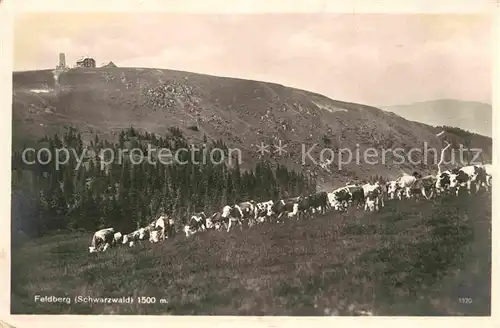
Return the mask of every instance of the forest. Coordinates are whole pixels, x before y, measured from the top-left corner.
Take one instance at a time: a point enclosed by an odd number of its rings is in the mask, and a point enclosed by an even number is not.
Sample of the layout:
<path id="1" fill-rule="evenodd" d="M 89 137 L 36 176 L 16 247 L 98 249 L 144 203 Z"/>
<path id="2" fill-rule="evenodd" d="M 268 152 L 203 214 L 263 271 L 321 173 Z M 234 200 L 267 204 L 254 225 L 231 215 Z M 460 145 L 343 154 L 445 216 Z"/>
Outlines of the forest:
<path id="1" fill-rule="evenodd" d="M 82 229 L 90 231 L 111 226 L 120 231 L 131 231 L 152 221 L 159 213 L 164 212 L 176 218 L 181 225 L 190 214 L 202 211 L 209 214 L 219 210 L 225 205 L 248 200 L 261 201 L 309 194 L 316 191 L 316 183 L 314 179 L 288 169 L 284 166 L 263 161 L 256 162 L 252 170 L 242 170 L 237 160 L 223 161 L 215 156 L 228 156 L 228 148 L 221 139 L 208 141 L 205 136 L 203 145 L 196 145 L 199 152 L 178 152 L 179 159 L 166 164 L 156 161 L 137 161 L 131 153 L 125 153 L 111 162 L 101 154 L 117 154 L 124 149 L 141 149 L 145 155 L 148 147 L 168 149 L 173 152 L 182 148 L 188 149 L 192 147 L 177 127 L 170 128 L 165 136 L 159 136 L 147 132 L 141 133 L 132 127 L 121 131 L 116 142 L 100 139 L 97 133 L 89 143 L 84 141 L 81 133 L 69 126 L 61 137 L 57 134 L 43 137 L 34 151 L 23 153 L 24 149 L 12 150 L 12 231 L 20 231 L 32 237 L 63 229 L 75 230 Z M 57 149 L 71 149 L 70 153 L 87 155 L 78 163 L 79 157 L 59 158 L 65 154 Z M 212 152 L 214 161 L 203 159 L 203 149 L 210 151 L 217 148 L 220 152 Z M 38 159 L 34 154 L 39 153 Z"/>

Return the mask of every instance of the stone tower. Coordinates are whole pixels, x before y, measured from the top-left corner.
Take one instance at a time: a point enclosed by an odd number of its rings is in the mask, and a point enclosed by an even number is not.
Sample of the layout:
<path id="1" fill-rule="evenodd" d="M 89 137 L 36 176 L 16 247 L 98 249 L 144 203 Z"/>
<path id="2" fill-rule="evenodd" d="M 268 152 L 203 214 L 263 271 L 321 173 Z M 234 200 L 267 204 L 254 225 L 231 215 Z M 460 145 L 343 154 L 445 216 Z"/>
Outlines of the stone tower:
<path id="1" fill-rule="evenodd" d="M 57 68 L 62 69 L 66 68 L 65 54 L 64 53 L 60 53 L 59 56 L 59 66 L 58 64 Z"/>

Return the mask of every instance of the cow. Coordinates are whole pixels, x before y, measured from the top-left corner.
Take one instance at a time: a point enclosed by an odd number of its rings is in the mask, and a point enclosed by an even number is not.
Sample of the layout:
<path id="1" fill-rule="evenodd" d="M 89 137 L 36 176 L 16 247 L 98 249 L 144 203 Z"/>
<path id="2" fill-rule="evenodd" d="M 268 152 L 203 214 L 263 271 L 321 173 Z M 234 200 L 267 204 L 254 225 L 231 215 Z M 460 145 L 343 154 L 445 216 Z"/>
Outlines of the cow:
<path id="1" fill-rule="evenodd" d="M 227 225 L 223 217 L 221 212 L 215 212 L 208 218 L 207 219 L 207 229 L 212 229 L 219 230 L 222 228 L 223 224 L 227 230 Z"/>
<path id="2" fill-rule="evenodd" d="M 303 214 L 307 215 L 311 215 L 312 214 L 313 206 L 311 200 L 311 196 L 306 196 L 300 198 L 297 203 L 294 203 L 292 207 L 292 211 L 287 213 L 289 218 L 294 217 L 298 220 Z"/>
<path id="3" fill-rule="evenodd" d="M 397 180 L 393 180 L 395 181 L 389 181 L 387 184 L 387 189 L 388 197 L 391 201 L 392 200 L 396 199 L 396 196 L 400 201 L 402 198 L 403 189 L 400 188 Z"/>
<path id="4" fill-rule="evenodd" d="M 481 165 L 476 165 L 477 169 L 477 178 L 478 188 L 483 187 L 484 187 L 487 192 L 491 186 L 492 170 L 492 165 L 490 164 L 483 164 Z"/>
<path id="5" fill-rule="evenodd" d="M 393 191 L 397 193 L 398 189 L 399 191 L 400 189 L 402 194 L 397 194 L 400 200 L 402 199 L 402 195 L 403 193 L 406 197 L 407 198 L 411 198 L 411 189 L 413 185 L 417 179 L 420 175 L 416 172 L 414 172 L 413 175 L 409 175 L 405 173 L 397 179 L 395 180 L 396 184 L 395 183 L 396 187 L 397 188 L 393 189 L 391 184 L 390 187 L 388 191 L 389 193 L 393 192 Z"/>
<path id="6" fill-rule="evenodd" d="M 107 229 L 102 229 L 94 233 L 93 237 L 91 241 L 91 245 L 89 247 L 89 251 L 90 253 L 99 252 L 105 252 L 113 243 L 114 245 L 115 237 L 115 232 L 114 228 L 105 228 Z"/>
<path id="7" fill-rule="evenodd" d="M 258 203 L 256 205 L 256 219 L 257 223 L 260 223 L 264 222 L 265 218 L 270 210 L 274 203 L 272 200 L 269 200 L 269 201 Z"/>
<path id="8" fill-rule="evenodd" d="M 245 201 L 247 202 L 242 202 L 238 204 L 237 204 L 240 209 L 242 213 L 242 218 L 243 220 L 247 219 L 248 221 L 248 226 L 251 227 L 254 225 L 257 219 L 257 210 L 256 203 L 253 201 Z"/>
<path id="9" fill-rule="evenodd" d="M 207 218 L 205 213 L 204 212 L 200 212 L 192 215 L 190 219 L 189 224 L 194 230 L 201 231 L 205 231 L 206 229 L 206 220 Z"/>
<path id="10" fill-rule="evenodd" d="M 121 232 L 118 232 L 114 233 L 114 235 L 112 245 L 119 244 L 122 240 L 123 236 Z"/>
<path id="11" fill-rule="evenodd" d="M 184 232 L 186 233 L 186 237 L 188 237 L 192 234 L 199 231 L 204 231 L 207 229 L 206 222 L 207 218 L 204 212 L 200 212 L 192 215 L 185 226 L 184 227 Z"/>
<path id="12" fill-rule="evenodd" d="M 122 243 L 123 244 L 127 244 L 127 242 L 131 248 L 135 243 L 135 242 L 144 240 L 149 237 L 148 228 L 141 228 L 133 232 L 123 236 Z"/>
<path id="13" fill-rule="evenodd" d="M 296 211 L 292 209 L 291 217 L 298 213 L 297 220 L 303 213 L 311 215 L 314 214 L 318 211 L 324 215 L 329 208 L 328 193 L 323 191 L 322 192 L 318 192 L 309 196 L 301 197 L 297 204 L 297 208 Z"/>
<path id="14" fill-rule="evenodd" d="M 150 225 L 150 241 L 153 243 L 165 240 L 169 236 L 166 236 L 166 230 L 168 227 L 168 222 L 166 222 L 167 217 L 168 216 L 162 215 Z"/>
<path id="15" fill-rule="evenodd" d="M 346 202 L 350 200 L 352 195 L 350 194 L 349 190 L 346 185 L 346 187 L 342 187 L 335 190 L 327 194 L 330 207 L 331 207 L 335 210 L 339 211 L 343 209 Z"/>
<path id="16" fill-rule="evenodd" d="M 382 196 L 382 190 L 378 181 L 374 184 L 366 183 L 362 187 L 365 200 L 365 206 L 364 208 L 366 212 L 369 208 L 370 211 L 378 210 L 385 205 Z"/>
<path id="17" fill-rule="evenodd" d="M 169 238 L 174 236 L 176 232 L 175 222 L 174 218 L 171 217 L 170 216 L 166 222 L 165 230 L 166 228 L 166 238 Z"/>
<path id="18" fill-rule="evenodd" d="M 308 197 L 309 205 L 313 212 L 314 213 L 316 209 L 319 209 L 320 213 L 324 215 L 329 208 L 328 196 L 327 192 L 323 191 L 314 194 Z"/>
<path id="19" fill-rule="evenodd" d="M 276 216 L 276 221 L 279 222 L 280 218 L 286 213 L 289 218 L 298 214 L 299 204 L 303 197 L 294 197 L 296 198 L 291 198 L 284 200 L 279 200 L 274 203 L 270 208 L 268 212 L 268 216 L 271 217 Z"/>
<path id="20" fill-rule="evenodd" d="M 450 187 L 450 178 L 452 174 L 451 170 L 447 170 L 445 171 L 440 173 L 436 178 L 435 188 L 434 188 L 437 194 L 448 191 Z"/>
<path id="21" fill-rule="evenodd" d="M 153 222 L 149 224 L 145 227 L 141 229 L 143 229 L 143 234 L 144 236 L 142 240 L 148 239 L 150 242 L 155 243 L 153 242 L 158 242 L 160 237 L 158 232 L 160 232 L 155 229 L 155 222 Z"/>
<path id="22" fill-rule="evenodd" d="M 473 183 L 476 188 L 477 193 L 481 184 L 486 184 L 486 172 L 484 168 L 479 166 L 474 165 L 470 165 L 457 169 L 453 170 L 450 179 L 450 188 L 455 189 L 457 195 L 458 195 L 460 188 L 464 186 L 467 188 L 467 191 L 470 195 L 470 190 Z"/>
<path id="23" fill-rule="evenodd" d="M 380 194 L 381 199 L 385 201 L 387 198 L 388 183 L 384 182 L 377 182 L 379 183 L 381 195 Z"/>
<path id="24" fill-rule="evenodd" d="M 197 232 L 193 230 L 192 230 L 190 226 L 189 225 L 185 225 L 183 229 L 184 232 L 187 238 L 191 235 Z"/>
<path id="25" fill-rule="evenodd" d="M 419 177 L 415 182 L 411 188 L 413 194 L 417 194 L 415 195 L 426 197 L 424 198 L 429 199 L 433 197 L 435 189 L 436 189 L 436 185 L 438 178 L 432 175 L 430 175 L 423 177 Z"/>
<path id="26" fill-rule="evenodd" d="M 364 192 L 362 187 L 357 185 L 350 185 L 343 187 L 339 188 L 328 194 L 328 200 L 331 207 L 336 210 L 346 210 L 348 205 L 351 203 L 355 203 L 357 207 L 361 206 L 365 202 Z"/>
<path id="27" fill-rule="evenodd" d="M 492 164 L 483 164 L 482 167 L 484 168 L 486 175 L 486 185 L 487 187 L 491 187 L 492 173 L 493 175 L 492 169 L 493 171 Z"/>
<path id="28" fill-rule="evenodd" d="M 244 215 L 241 209 L 238 205 L 232 205 L 234 206 L 225 205 L 222 210 L 221 217 L 222 219 L 228 222 L 227 228 L 227 232 L 231 231 L 230 230 L 232 225 L 238 223 L 240 227 L 240 230 L 242 230 L 242 222 Z"/>

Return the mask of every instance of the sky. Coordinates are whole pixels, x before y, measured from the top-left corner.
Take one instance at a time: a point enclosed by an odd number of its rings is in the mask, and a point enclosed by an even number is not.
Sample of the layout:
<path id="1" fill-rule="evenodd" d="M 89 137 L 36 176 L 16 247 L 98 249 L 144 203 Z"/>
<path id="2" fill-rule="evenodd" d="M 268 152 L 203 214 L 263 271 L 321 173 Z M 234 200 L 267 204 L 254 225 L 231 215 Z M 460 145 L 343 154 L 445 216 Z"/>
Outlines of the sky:
<path id="1" fill-rule="evenodd" d="M 118 66 L 162 68 L 273 82 L 319 93 L 334 99 L 378 106 L 405 104 L 435 99 L 448 98 L 491 103 L 492 85 L 493 21 L 491 16 L 476 14 L 285 14 L 223 14 L 219 15 L 167 13 L 44 13 L 18 14 L 14 24 L 14 71 L 54 68 L 60 52 L 65 52 L 67 64 L 73 65 L 78 58 L 84 55 L 92 56 L 99 65 L 112 61 Z"/>

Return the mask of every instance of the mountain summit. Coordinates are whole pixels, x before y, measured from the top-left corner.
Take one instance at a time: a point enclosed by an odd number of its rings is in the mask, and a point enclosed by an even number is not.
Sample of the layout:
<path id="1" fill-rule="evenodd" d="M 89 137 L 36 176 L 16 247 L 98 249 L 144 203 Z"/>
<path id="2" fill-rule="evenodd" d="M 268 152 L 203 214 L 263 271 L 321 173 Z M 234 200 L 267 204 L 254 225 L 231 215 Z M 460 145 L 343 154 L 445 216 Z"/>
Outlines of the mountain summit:
<path id="1" fill-rule="evenodd" d="M 193 142 L 202 143 L 205 138 L 224 141 L 227 146 L 240 149 L 244 158 L 242 168 L 249 167 L 262 156 L 291 168 L 307 172 L 320 177 L 320 183 L 366 177 L 376 173 L 391 177 L 417 169 L 421 171 L 436 170 L 434 165 L 417 167 L 409 163 L 395 164 L 390 160 L 385 163 L 368 164 L 364 162 L 356 163 L 355 158 L 338 168 L 339 151 L 345 149 L 362 154 L 367 148 L 384 149 L 402 148 L 407 151 L 415 147 L 422 148 L 424 143 L 429 147 L 442 148 L 442 137 L 435 136 L 444 129 L 410 121 L 389 112 L 370 106 L 334 100 L 322 95 L 273 83 L 215 76 L 180 71 L 146 68 L 107 67 L 103 68 L 76 68 L 60 74 L 55 84 L 53 70 L 13 72 L 13 146 L 18 147 L 47 135 L 62 133 L 64 127 L 70 125 L 82 132 L 84 137 L 90 140 L 97 131 L 100 137 L 116 139 L 120 130 L 132 126 L 136 129 L 162 135 L 171 127 L 179 127 L 184 135 Z M 273 146 L 262 155 L 255 148 L 263 142 L 268 145 L 277 145 L 281 142 L 286 145 L 285 152 L 277 155 Z M 472 144 L 482 148 L 491 148 L 491 139 L 475 135 Z M 304 151 L 313 148 L 309 153 L 316 163 L 307 158 L 305 163 L 300 160 Z M 465 142 L 462 135 L 456 137 L 456 145 Z M 329 166 L 332 152 L 335 157 Z M 445 125 L 454 125 L 452 120 Z"/>

